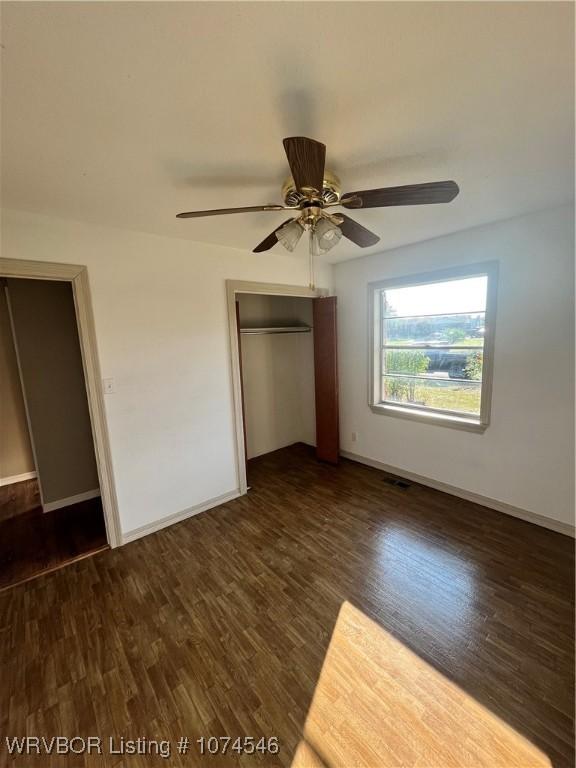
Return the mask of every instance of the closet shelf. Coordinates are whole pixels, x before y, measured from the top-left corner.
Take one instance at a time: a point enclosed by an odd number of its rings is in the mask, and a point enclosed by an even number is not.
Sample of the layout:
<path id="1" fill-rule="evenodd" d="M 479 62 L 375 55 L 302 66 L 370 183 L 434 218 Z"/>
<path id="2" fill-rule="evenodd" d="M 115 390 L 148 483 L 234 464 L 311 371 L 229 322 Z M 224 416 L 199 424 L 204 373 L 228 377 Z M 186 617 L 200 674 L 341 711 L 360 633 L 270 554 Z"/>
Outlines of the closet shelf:
<path id="1" fill-rule="evenodd" d="M 312 330 L 311 326 L 303 325 L 297 326 L 286 326 L 264 327 L 240 328 L 240 334 L 251 335 L 274 334 L 297 333 L 307 333 Z"/>

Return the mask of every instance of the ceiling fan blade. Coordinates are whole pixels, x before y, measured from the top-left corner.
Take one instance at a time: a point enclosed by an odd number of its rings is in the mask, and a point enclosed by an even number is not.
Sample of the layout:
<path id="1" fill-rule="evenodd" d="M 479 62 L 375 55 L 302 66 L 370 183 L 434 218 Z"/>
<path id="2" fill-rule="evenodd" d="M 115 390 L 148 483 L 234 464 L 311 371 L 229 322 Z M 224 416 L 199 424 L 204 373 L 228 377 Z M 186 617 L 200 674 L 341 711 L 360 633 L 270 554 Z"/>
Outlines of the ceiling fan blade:
<path id="1" fill-rule="evenodd" d="M 323 187 L 326 147 L 320 142 L 304 137 L 290 137 L 284 139 L 283 143 L 294 182 L 299 192 L 305 187 L 314 189 L 321 193 Z"/>
<path id="2" fill-rule="evenodd" d="M 455 198 L 459 192 L 459 186 L 453 181 L 436 182 L 410 185 L 377 189 L 347 193 L 343 195 L 340 204 L 347 208 L 365 208 L 410 205 L 445 203 L 449 202 Z"/>
<path id="3" fill-rule="evenodd" d="M 252 251 L 256 253 L 266 251 L 270 249 L 279 242 L 276 236 L 276 232 L 282 228 L 282 227 L 295 219 L 290 218 L 285 221 L 280 225 L 271 233 L 258 245 Z"/>
<path id="4" fill-rule="evenodd" d="M 230 214 L 249 212 L 268 211 L 277 211 L 289 209 L 289 207 L 278 205 L 266 205 L 262 206 L 257 206 L 219 209 L 185 212 L 177 214 L 176 218 L 190 218 Z"/>
<path id="5" fill-rule="evenodd" d="M 363 248 L 371 246 L 379 242 L 380 237 L 344 214 L 338 214 L 339 217 L 343 218 L 343 222 L 338 226 L 344 236 L 359 246 Z"/>

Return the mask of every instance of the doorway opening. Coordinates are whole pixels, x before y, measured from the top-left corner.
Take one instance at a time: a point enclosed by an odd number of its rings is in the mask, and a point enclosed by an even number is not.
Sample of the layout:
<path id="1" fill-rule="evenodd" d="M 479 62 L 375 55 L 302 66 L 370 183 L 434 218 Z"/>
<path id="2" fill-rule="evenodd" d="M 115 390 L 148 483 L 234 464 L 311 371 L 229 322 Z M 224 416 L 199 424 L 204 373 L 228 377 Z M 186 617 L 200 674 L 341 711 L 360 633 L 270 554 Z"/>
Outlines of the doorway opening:
<path id="1" fill-rule="evenodd" d="M 93 329 L 85 271 L 83 267 L 0 260 L 0 374 L 3 393 L 0 417 L 3 436 L 0 448 L 0 590 L 43 574 L 119 543 L 119 526 L 107 452 L 108 448 L 101 400 L 100 380 L 93 341 Z"/>
<path id="2" fill-rule="evenodd" d="M 241 493 L 245 493 L 250 485 L 249 460 L 296 443 L 302 443 L 315 447 L 317 459 L 336 464 L 339 458 L 337 361 L 336 356 L 336 298 L 326 296 L 326 292 L 302 287 L 228 281 L 228 295 L 239 487 Z"/>

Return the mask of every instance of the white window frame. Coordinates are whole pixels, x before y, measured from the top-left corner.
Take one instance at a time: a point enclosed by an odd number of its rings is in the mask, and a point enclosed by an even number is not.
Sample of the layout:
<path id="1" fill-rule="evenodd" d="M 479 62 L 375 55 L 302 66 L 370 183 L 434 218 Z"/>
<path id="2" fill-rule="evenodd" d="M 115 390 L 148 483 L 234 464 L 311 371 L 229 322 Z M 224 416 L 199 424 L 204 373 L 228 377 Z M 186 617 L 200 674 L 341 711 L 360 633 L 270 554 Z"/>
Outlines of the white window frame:
<path id="1" fill-rule="evenodd" d="M 490 423 L 492 391 L 498 272 L 498 262 L 492 261 L 479 264 L 470 265 L 373 282 L 368 285 L 369 326 L 369 406 L 374 413 L 410 419 L 426 423 L 452 427 L 477 432 L 484 432 Z M 467 416 L 460 413 L 401 403 L 394 404 L 380 400 L 383 344 L 381 314 L 381 292 L 386 289 L 421 285 L 480 276 L 487 276 L 487 288 L 481 393 L 481 408 L 479 416 Z"/>

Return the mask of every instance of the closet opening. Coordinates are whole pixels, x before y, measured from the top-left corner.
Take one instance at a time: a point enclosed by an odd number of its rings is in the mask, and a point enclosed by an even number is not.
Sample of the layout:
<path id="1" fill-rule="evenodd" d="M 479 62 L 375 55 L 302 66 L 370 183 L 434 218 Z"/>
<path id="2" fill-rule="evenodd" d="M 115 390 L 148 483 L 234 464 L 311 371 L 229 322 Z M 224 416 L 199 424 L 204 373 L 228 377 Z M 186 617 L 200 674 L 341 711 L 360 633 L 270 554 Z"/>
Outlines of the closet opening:
<path id="1" fill-rule="evenodd" d="M 106 529 L 72 285 L 68 281 L 2 278 L 0 290 L 0 376 L 2 387 L 0 466 L 0 590 L 55 569 L 108 547 Z"/>
<path id="2" fill-rule="evenodd" d="M 270 286 L 266 284 L 228 282 L 237 437 L 237 450 L 240 491 L 245 492 L 251 485 L 249 461 L 295 444 L 303 444 L 314 450 L 319 460 L 336 464 L 339 458 L 337 361 L 336 356 L 336 298 L 326 296 L 320 291 L 290 286 Z"/>

